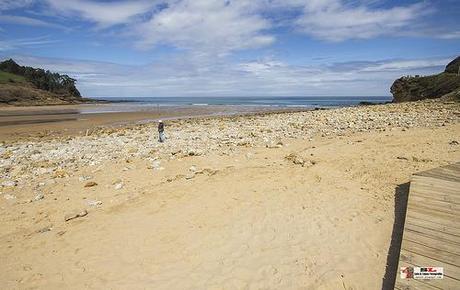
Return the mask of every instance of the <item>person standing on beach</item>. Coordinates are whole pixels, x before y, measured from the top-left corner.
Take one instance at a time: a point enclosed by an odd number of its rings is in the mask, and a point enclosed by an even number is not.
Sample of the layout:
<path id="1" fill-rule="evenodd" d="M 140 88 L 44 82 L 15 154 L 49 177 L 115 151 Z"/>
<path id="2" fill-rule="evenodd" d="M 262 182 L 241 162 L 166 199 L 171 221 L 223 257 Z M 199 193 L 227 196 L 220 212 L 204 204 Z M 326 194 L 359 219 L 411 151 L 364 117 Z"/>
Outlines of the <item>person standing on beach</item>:
<path id="1" fill-rule="evenodd" d="M 159 142 L 161 143 L 165 141 L 164 126 L 164 124 L 162 120 L 157 121 L 159 122 L 158 126 L 159 138 Z"/>

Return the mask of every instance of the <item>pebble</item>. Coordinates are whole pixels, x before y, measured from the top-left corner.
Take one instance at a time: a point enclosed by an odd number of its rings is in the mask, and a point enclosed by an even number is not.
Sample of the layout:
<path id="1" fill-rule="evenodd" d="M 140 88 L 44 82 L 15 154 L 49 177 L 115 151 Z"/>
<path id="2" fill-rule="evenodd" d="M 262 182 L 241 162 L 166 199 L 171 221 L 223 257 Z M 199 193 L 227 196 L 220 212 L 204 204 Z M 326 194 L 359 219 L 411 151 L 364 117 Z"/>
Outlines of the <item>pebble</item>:
<path id="1" fill-rule="evenodd" d="M 4 187 L 15 187 L 17 184 L 17 182 L 15 181 L 8 180 L 1 183 L 3 184 L 0 184 Z"/>
<path id="2" fill-rule="evenodd" d="M 17 198 L 13 195 L 9 194 L 5 194 L 3 195 L 5 199 L 10 200 L 15 199 Z"/>
<path id="3" fill-rule="evenodd" d="M 0 155 L 0 175 L 3 187 L 11 187 L 17 184 L 30 183 L 36 184 L 38 180 L 43 181 L 44 176 L 51 174 L 50 182 L 57 178 L 64 178 L 86 166 L 100 164 L 102 167 L 104 162 L 114 160 L 124 160 L 128 157 L 133 160 L 150 158 L 154 156 L 158 159 L 174 156 L 177 160 L 190 156 L 200 156 L 212 153 L 223 155 L 233 154 L 238 146 L 279 148 L 288 146 L 288 138 L 302 138 L 312 140 L 320 136 L 331 138 L 355 132 L 381 131 L 386 128 L 399 130 L 420 127 L 438 127 L 460 122 L 459 103 L 445 104 L 441 102 L 422 101 L 417 102 L 356 107 L 347 107 L 334 109 L 276 114 L 262 114 L 249 117 L 245 116 L 229 118 L 216 118 L 175 121 L 171 123 L 167 145 L 151 140 L 151 131 L 155 129 L 156 123 L 152 122 L 130 127 L 112 129 L 102 128 L 93 130 L 89 136 L 59 137 L 52 139 L 32 139 L 9 144 L 7 148 L 2 144 Z M 161 163 L 152 162 L 149 168 L 162 171 Z M 453 140 L 449 145 L 458 145 L 458 140 Z M 82 182 L 87 181 L 86 177 L 82 177 Z M 127 166 L 122 171 L 130 170 Z"/>
<path id="4" fill-rule="evenodd" d="M 97 183 L 93 181 L 91 181 L 87 182 L 84 186 L 85 188 L 97 186 L 98 185 Z"/>
<path id="5" fill-rule="evenodd" d="M 89 176 L 80 176 L 79 179 L 80 182 L 86 181 L 91 179 L 93 177 Z"/>
<path id="6" fill-rule="evenodd" d="M 36 233 L 44 233 L 52 230 L 52 226 L 48 226 L 44 227 L 40 229 L 37 230 Z"/>
<path id="7" fill-rule="evenodd" d="M 41 193 L 40 193 L 36 195 L 34 199 L 36 201 L 38 201 L 43 199 L 46 197 Z"/>
<path id="8" fill-rule="evenodd" d="M 149 168 L 149 169 L 160 170 L 165 170 L 163 169 L 165 168 L 160 166 L 161 162 L 160 160 L 157 160 L 153 161 L 150 167 Z"/>
<path id="9" fill-rule="evenodd" d="M 74 219 L 86 216 L 88 214 L 87 210 L 82 210 L 84 211 L 75 211 L 71 213 L 65 215 L 64 218 L 64 219 L 66 222 Z"/>
<path id="10" fill-rule="evenodd" d="M 115 190 L 119 190 L 123 188 L 124 184 L 122 183 L 116 183 L 114 187 Z"/>
<path id="11" fill-rule="evenodd" d="M 93 207 L 97 207 L 102 205 L 102 201 L 96 200 L 88 200 L 87 203 L 88 205 Z"/>

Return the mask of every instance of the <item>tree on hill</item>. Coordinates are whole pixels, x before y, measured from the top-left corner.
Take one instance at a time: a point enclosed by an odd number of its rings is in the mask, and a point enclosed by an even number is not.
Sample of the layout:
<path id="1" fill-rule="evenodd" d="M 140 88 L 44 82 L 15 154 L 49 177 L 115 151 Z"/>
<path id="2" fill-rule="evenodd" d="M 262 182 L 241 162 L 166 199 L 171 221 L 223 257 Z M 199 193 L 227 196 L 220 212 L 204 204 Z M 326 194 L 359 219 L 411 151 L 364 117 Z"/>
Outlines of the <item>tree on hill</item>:
<path id="1" fill-rule="evenodd" d="M 25 66 L 21 66 L 17 64 L 14 60 L 10 59 L 0 63 L 0 70 L 10 73 L 22 76 L 28 81 L 33 84 L 36 88 L 48 91 L 55 93 L 64 95 L 68 95 L 80 98 L 81 94 L 75 86 L 76 80 L 72 78 L 67 75 L 60 75 L 60 74 L 51 72 L 47 70 Z"/>

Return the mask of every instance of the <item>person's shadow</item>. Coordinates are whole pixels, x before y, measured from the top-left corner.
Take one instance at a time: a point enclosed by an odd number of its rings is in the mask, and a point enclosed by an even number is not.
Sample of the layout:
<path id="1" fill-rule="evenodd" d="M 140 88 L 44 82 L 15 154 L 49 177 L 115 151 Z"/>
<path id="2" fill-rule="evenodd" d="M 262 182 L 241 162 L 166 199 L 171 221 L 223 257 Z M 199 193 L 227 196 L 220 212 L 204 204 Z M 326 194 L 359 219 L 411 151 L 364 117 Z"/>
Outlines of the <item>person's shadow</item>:
<path id="1" fill-rule="evenodd" d="M 397 273 L 398 275 L 398 266 L 405 221 L 407 206 L 409 191 L 409 183 L 410 182 L 398 185 L 395 190 L 395 207 L 394 209 L 395 215 L 391 241 L 387 256 L 386 270 L 383 278 L 382 285 L 382 289 L 385 290 L 394 289 Z"/>

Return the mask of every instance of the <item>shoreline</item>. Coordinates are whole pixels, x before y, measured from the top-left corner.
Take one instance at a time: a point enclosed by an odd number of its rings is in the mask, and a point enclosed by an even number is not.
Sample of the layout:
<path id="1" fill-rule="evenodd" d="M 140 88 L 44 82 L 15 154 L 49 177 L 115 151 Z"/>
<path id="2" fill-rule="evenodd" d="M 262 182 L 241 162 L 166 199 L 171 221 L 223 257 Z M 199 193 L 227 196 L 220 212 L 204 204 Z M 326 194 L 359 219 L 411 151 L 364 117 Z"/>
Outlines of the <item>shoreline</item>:
<path id="1" fill-rule="evenodd" d="M 235 106 L 176 106 L 160 107 L 159 110 L 151 107 L 144 109 L 140 107 L 132 108 L 132 111 L 117 111 L 117 107 L 104 104 L 87 104 L 85 105 L 75 105 L 37 106 L 8 108 L 0 108 L 0 140 L 7 141 L 26 140 L 27 138 L 44 137 L 53 138 L 61 136 L 75 136 L 104 127 L 113 127 L 132 126 L 148 122 L 152 122 L 158 119 L 171 120 L 198 118 L 251 115 L 270 113 L 279 113 L 309 111 L 315 109 L 296 107 L 291 108 Z"/>

